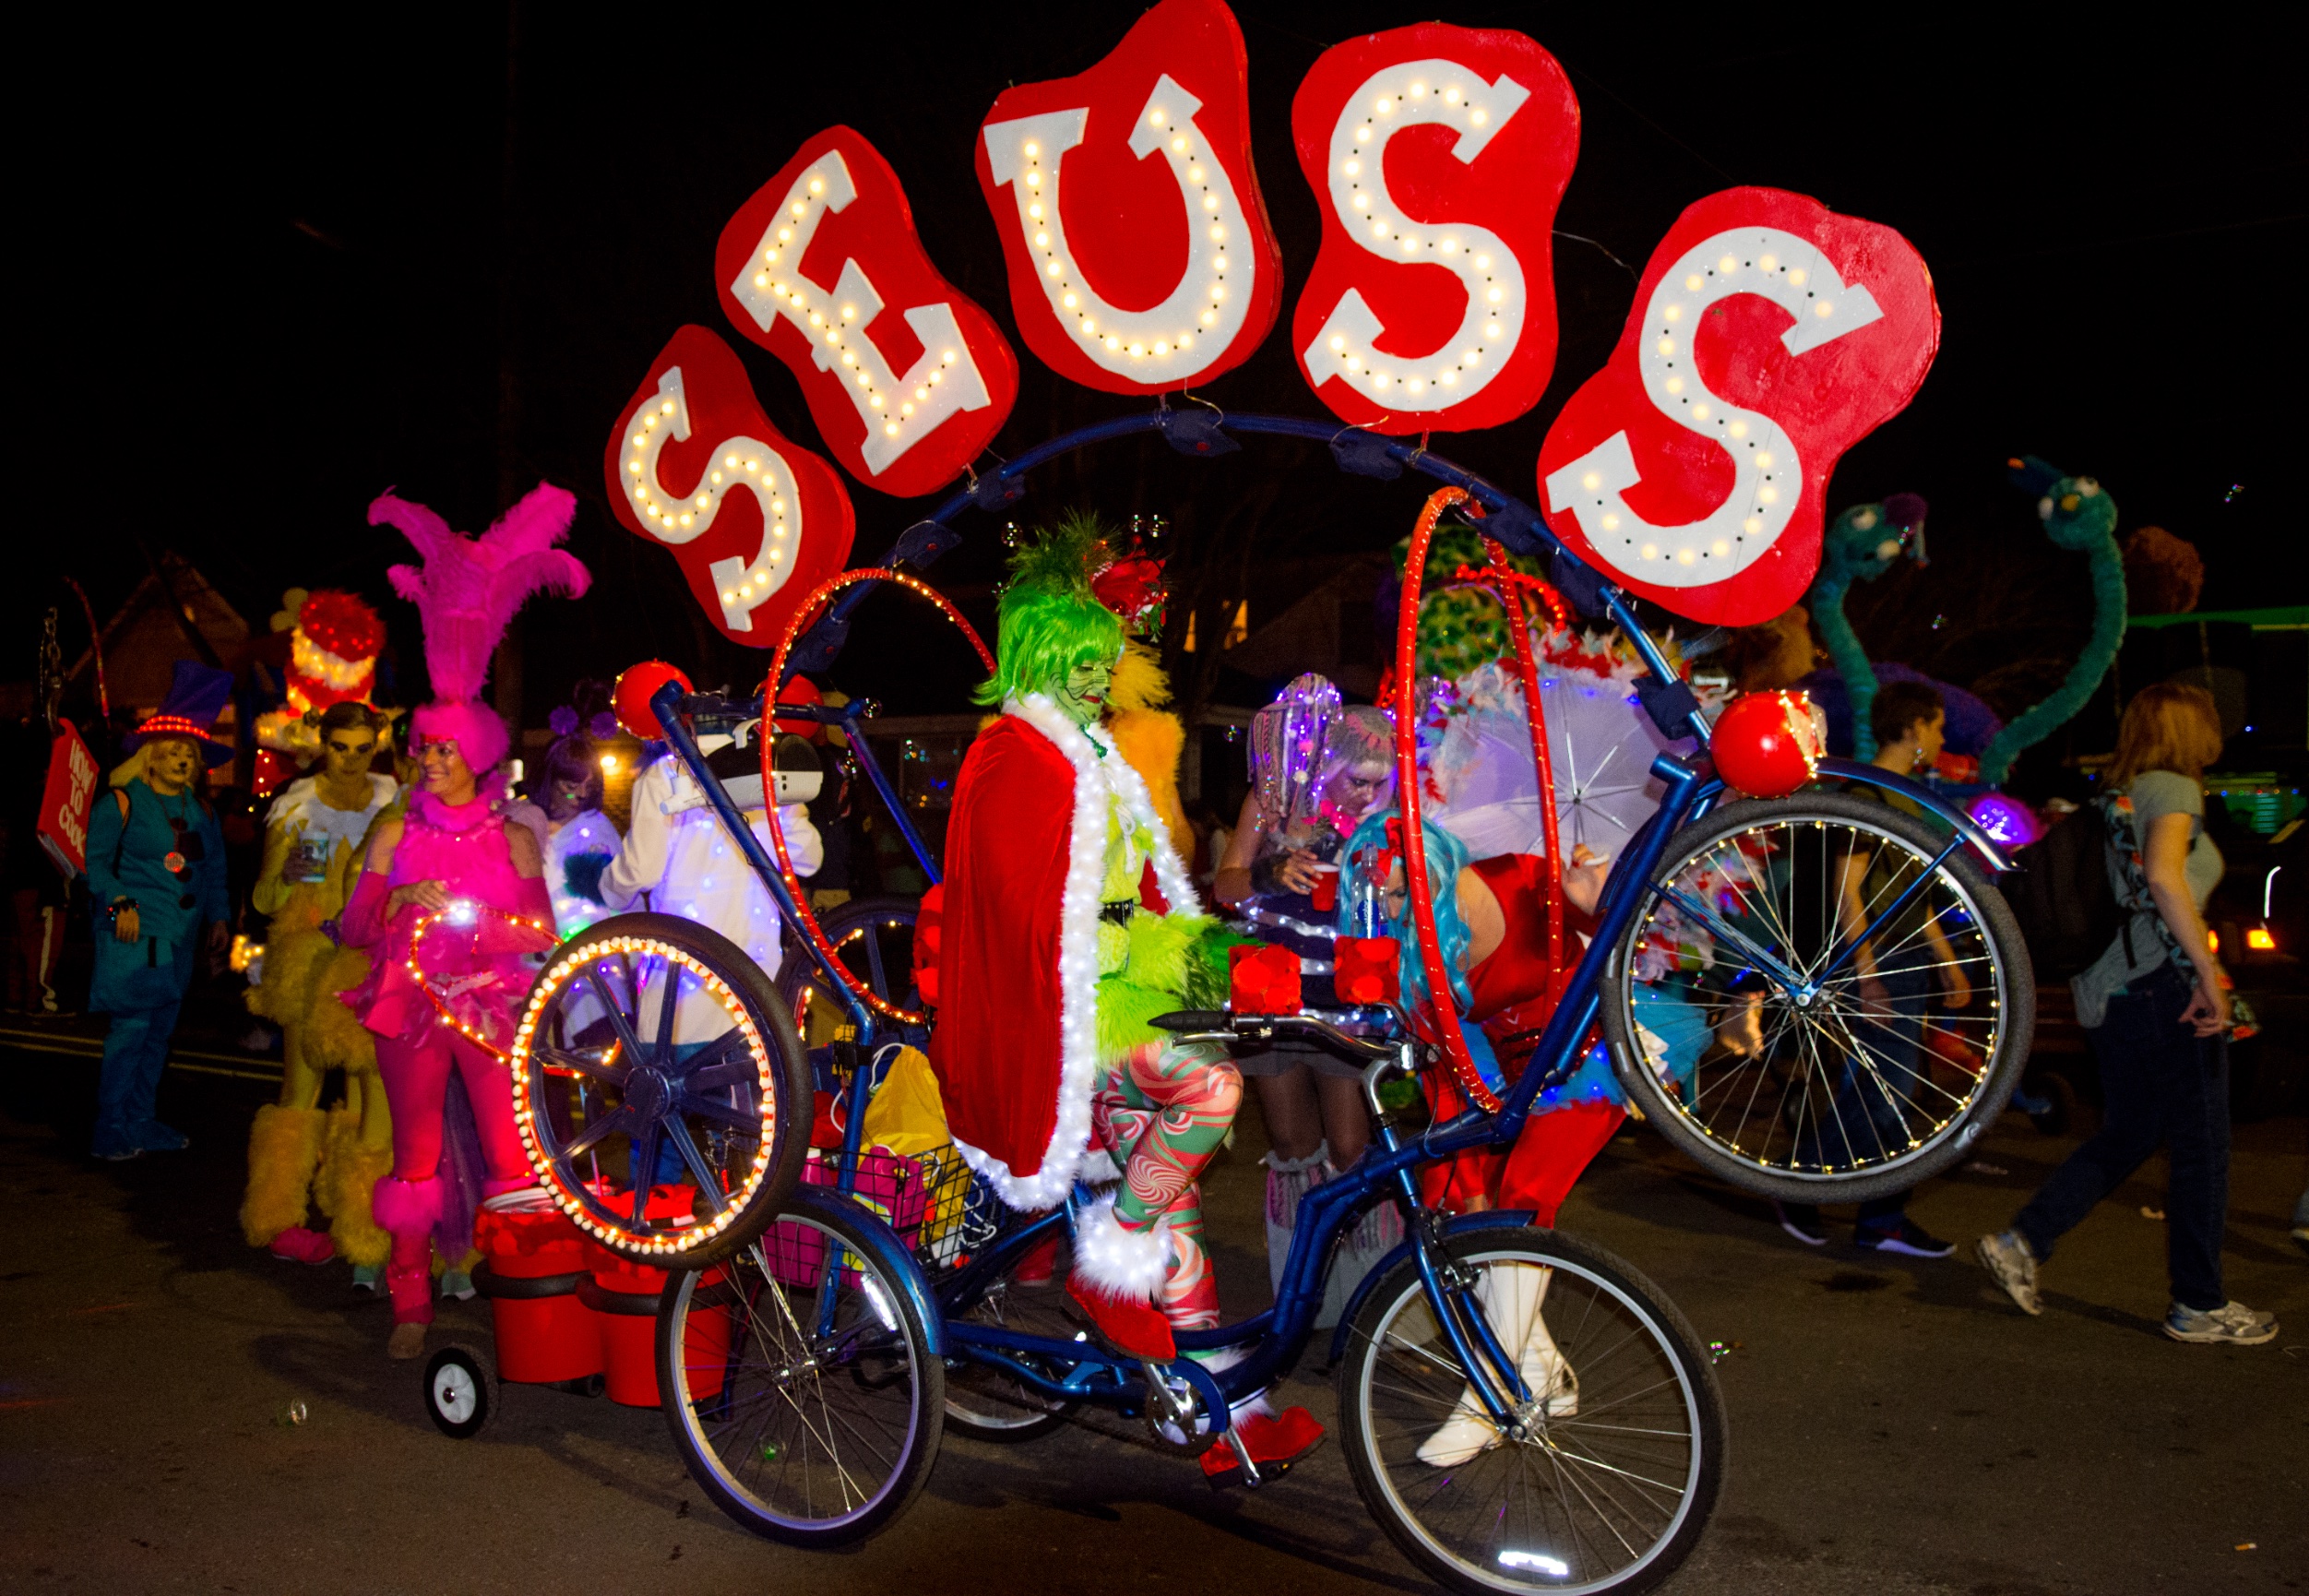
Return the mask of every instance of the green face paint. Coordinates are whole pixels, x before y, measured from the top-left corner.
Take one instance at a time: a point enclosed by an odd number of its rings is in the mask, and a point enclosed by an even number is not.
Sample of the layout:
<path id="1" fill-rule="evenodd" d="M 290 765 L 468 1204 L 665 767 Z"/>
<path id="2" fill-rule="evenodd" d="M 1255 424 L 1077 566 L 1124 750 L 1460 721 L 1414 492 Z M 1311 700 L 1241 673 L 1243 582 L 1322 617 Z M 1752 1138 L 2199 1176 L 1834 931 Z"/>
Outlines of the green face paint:
<path id="1" fill-rule="evenodd" d="M 1064 682 L 1053 685 L 1053 697 L 1059 708 L 1078 725 L 1087 728 L 1096 722 L 1103 711 L 1113 673 L 1114 661 L 1109 658 L 1077 665 L 1069 672 Z"/>

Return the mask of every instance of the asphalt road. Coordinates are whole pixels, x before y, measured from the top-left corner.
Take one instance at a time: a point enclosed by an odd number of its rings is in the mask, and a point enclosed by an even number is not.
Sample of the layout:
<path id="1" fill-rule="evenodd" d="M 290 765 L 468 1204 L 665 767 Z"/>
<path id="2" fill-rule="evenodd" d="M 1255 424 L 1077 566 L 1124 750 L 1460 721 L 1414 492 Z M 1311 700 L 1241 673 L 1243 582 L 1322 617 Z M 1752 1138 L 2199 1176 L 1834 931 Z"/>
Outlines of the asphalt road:
<path id="1" fill-rule="evenodd" d="M 384 1360 L 387 1310 L 351 1292 L 343 1267 L 303 1269 L 246 1248 L 234 1225 L 245 1132 L 261 1082 L 171 1070 L 162 1114 L 195 1137 L 189 1153 L 105 1166 L 82 1157 L 94 1066 L 84 1058 L 0 1050 L 0 1186 L 14 1220 L 0 1236 L 0 1588 L 27 1590 L 309 1592 L 767 1591 L 820 1581 L 841 1592 L 1365 1591 L 1429 1590 L 1365 1517 L 1334 1447 L 1263 1493 L 1213 1493 L 1192 1465 L 1140 1447 L 1119 1428 L 1076 1427 L 1018 1449 L 949 1439 L 922 1499 L 886 1534 L 848 1554 L 800 1554 L 730 1526 L 684 1476 L 658 1415 L 535 1388 L 509 1388 L 502 1422 L 473 1443 L 444 1440 L 420 1411 L 413 1368 Z M 1563 1225 L 1632 1259 L 1729 1352 L 1719 1368 L 1732 1420 L 1729 1478 L 1710 1532 L 1669 1589 L 1678 1594 L 1791 1591 L 1896 1596 L 2309 1589 L 2309 1270 L 2286 1225 L 2309 1166 L 2309 1123 L 2289 1118 L 2239 1128 L 2228 1257 L 2232 1295 L 2280 1313 L 2287 1333 L 2260 1350 L 2182 1347 L 2157 1333 L 2165 1303 L 2157 1171 L 2095 1213 L 2048 1271 L 2048 1312 L 2023 1318 L 1965 1257 L 1930 1263 L 1791 1243 L 1755 1203 L 1701 1178 L 1646 1132 L 1614 1141 L 1564 1211 Z M 1953 1238 L 1997 1226 L 2068 1149 L 2012 1116 L 1983 1148 L 1984 1163 L 1918 1194 L 1915 1217 Z M 1247 1312 L 1265 1301 L 1254 1114 L 1210 1185 L 1226 1302 Z M 1311 1359 L 1287 1391 L 1328 1419 L 1330 1387 Z M 481 1331 L 479 1305 L 448 1305 L 442 1326 Z"/>

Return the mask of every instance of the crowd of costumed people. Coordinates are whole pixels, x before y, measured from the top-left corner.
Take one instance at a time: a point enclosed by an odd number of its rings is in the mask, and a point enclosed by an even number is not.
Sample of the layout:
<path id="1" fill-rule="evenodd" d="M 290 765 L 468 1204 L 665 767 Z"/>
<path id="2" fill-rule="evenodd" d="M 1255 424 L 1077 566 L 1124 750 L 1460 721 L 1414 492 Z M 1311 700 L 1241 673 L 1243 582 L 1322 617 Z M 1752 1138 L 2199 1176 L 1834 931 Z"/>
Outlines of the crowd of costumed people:
<path id="1" fill-rule="evenodd" d="M 1341 938 L 1398 937 L 1400 988 L 1416 1006 L 1438 1001 L 1406 918 L 1407 854 L 1418 849 L 1432 882 L 1443 968 L 1487 1086 L 1510 1086 L 1517 1043 L 1543 1029 L 1559 994 L 1550 973 L 1584 946 L 1613 861 L 1659 802 L 1649 762 L 1674 743 L 1633 704 L 1641 661 L 1625 637 L 1577 622 L 1536 575 L 1480 569 L 1477 530 L 1446 527 L 1431 551 L 1411 698 L 1425 818 L 1411 836 L 1398 801 L 1394 715 L 1306 673 L 1250 718 L 1244 795 L 1231 826 L 1189 822 L 1177 786 L 1184 736 L 1154 646 L 1165 603 L 1160 560 L 1090 516 L 1074 515 L 1025 540 L 1000 596 L 994 672 L 974 695 L 992 712 L 956 780 L 923 983 L 939 1005 L 930 1053 L 941 1132 L 1004 1204 L 1041 1212 L 1084 1178 L 1108 1183 L 1077 1233 L 1065 1291 L 1111 1343 L 1155 1358 L 1220 1320 L 1201 1205 L 1201 1174 L 1230 1137 L 1247 1077 L 1262 1108 L 1269 1280 L 1278 1287 L 1305 1195 L 1357 1162 L 1372 1128 L 1355 1071 L 1311 1044 L 1285 1040 L 1235 1054 L 1152 1027 L 1162 1012 L 1222 1003 L 1246 953 L 1290 971 L 1304 1004 L 1332 1008 Z M 268 801 L 249 908 L 267 923 L 246 1006 L 281 1033 L 282 1090 L 252 1124 L 242 1223 L 249 1243 L 304 1265 L 340 1259 L 394 1304 L 393 1355 L 417 1355 L 437 1295 L 469 1296 L 479 1206 L 534 1182 L 515 1119 L 504 1044 L 545 952 L 609 915 L 646 908 L 712 927 L 774 978 L 790 933 L 769 891 L 732 860 L 723 821 L 691 766 L 659 748 L 637 774 L 623 826 L 608 813 L 601 750 L 619 731 L 606 688 L 588 685 L 548 720 L 553 741 L 522 796 L 507 781 L 510 732 L 481 698 L 492 653 L 514 613 L 537 591 L 582 596 L 589 578 L 562 548 L 573 499 L 542 483 L 477 540 L 390 494 L 372 508 L 420 554 L 388 576 L 421 616 L 432 697 L 400 727 L 373 699 L 383 621 L 352 594 L 298 594 L 286 702 L 256 723 Z M 1731 697 L 1793 695 L 1823 747 L 1988 802 L 2017 756 L 2072 716 L 2106 673 L 2125 604 L 2113 503 L 2098 483 L 2016 460 L 2053 543 L 2088 556 L 2096 621 L 2083 657 L 2047 699 L 2006 723 L 1968 689 L 1867 655 L 1843 609 L 1851 586 L 1924 554 L 1924 502 L 1903 494 L 1840 513 L 1807 601 L 1762 625 L 1665 640 L 1712 714 Z M 90 1001 L 111 1016 L 95 1150 L 114 1158 L 182 1145 L 152 1114 L 159 1068 L 193 971 L 232 920 L 216 817 L 200 795 L 202 773 L 235 753 L 212 734 L 231 678 L 187 661 L 166 705 L 131 733 L 89 829 L 88 878 L 105 921 Z M 1450 1210 L 1529 1209 L 1544 1225 L 1627 1114 L 1625 1095 L 1602 1047 L 1541 1097 L 1518 1140 L 1429 1167 L 1424 1197 Z M 818 756 L 800 735 L 761 725 L 704 739 L 706 768 L 769 850 L 771 807 L 795 875 L 814 878 L 847 832 L 819 803 Z M 1922 1068 L 1927 1011 L 1972 1000 L 1958 960 L 1926 925 L 1898 959 L 1863 963 L 1884 1010 L 1868 1041 L 1894 1075 Z M 2139 1161 L 2103 1147 L 1982 1251 L 2025 1307 L 2057 1233 Z M 1577 1411 L 1577 1378 L 1548 1336 L 1543 1269 L 1487 1276 L 1483 1311 L 1556 1411 Z M 1654 983 L 1633 999 L 1663 1075 L 1685 1076 L 1740 1023 Z M 1342 1241 L 1319 1322 L 1334 1323 L 1356 1281 L 1403 1238 L 1399 1215 L 1381 1204 Z M 1237 1414 L 1255 1460 L 1289 1462 L 1321 1435 L 1312 1417 L 1256 1397 Z M 1904 1190 L 1861 1205 L 1857 1244 L 1931 1258 L 1953 1249 L 1908 1218 Z M 1420 1453 L 1440 1467 L 1482 1447 L 1492 1433 L 1472 1395 Z M 2218 1249 L 2175 1267 L 2176 1312 L 2217 1313 Z M 2169 916 L 2152 928 L 2187 993 L 2222 990 Z M 1647 957 L 1706 960 L 1708 932 L 1668 914 Z M 1512 628 L 1531 661 L 1554 769 L 1541 776 Z M 1818 1137 L 1886 1115 L 1863 1091 L 1843 1095 Z M 2218 1234 L 2218 1200 L 2175 1185 L 2195 1233 Z M 1781 1205 L 1779 1223 L 1807 1245 L 1826 1241 L 1818 1210 Z M 1448 1078 L 1424 1085 L 1438 1117 L 1466 1106 Z M 751 736 L 779 743 L 774 804 Z M 2186 865 L 2192 897 L 2208 870 L 2198 831 Z M 1054 1244 L 1021 1280 L 1054 1284 Z M 2018 808 L 2026 843 L 2056 816 Z M 684 1173 L 662 1148 L 655 1178 Z"/>

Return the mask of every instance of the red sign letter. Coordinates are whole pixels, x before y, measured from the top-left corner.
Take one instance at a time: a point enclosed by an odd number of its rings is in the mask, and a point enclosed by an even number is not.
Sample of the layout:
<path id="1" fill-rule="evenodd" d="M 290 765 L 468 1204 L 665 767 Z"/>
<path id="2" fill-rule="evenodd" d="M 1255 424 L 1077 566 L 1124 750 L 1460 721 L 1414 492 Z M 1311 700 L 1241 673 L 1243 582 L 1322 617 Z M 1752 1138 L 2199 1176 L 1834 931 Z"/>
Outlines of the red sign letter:
<path id="1" fill-rule="evenodd" d="M 839 125 L 816 136 L 737 212 L 721 233 L 715 264 L 722 307 L 744 334 L 785 362 L 800 383 L 825 443 L 846 470 L 867 485 L 901 497 L 934 492 L 959 475 L 1005 422 L 1018 393 L 1016 359 L 993 319 L 944 280 L 922 249 L 897 174 L 863 135 Z"/>
<path id="2" fill-rule="evenodd" d="M 1143 395 L 1207 381 L 1247 360 L 1272 326 L 1279 304 L 1281 261 L 1251 163 L 1246 61 L 1241 32 L 1223 0 L 1163 0 L 1141 18 L 1113 54 L 1077 77 L 1013 87 L 998 97 L 984 124 L 976 166 L 1005 244 L 1015 315 L 1029 347 L 1057 373 L 1092 388 Z"/>
<path id="3" fill-rule="evenodd" d="M 1552 526 L 1576 552 L 1633 590 L 1687 617 L 1715 625 L 1752 625 L 1780 613 L 1804 591 L 1818 567 L 1827 481 L 1840 454 L 1910 402 L 1935 353 L 1939 321 L 1929 274 L 1919 254 L 1892 229 L 1832 212 L 1807 197 L 1756 187 L 1716 194 L 1688 208 L 1652 255 L 1620 342 L 1606 366 L 1576 393 L 1552 426 L 1537 467 Z"/>
<path id="4" fill-rule="evenodd" d="M 1557 338 L 1552 280 L 1552 221 L 1577 155 L 1578 107 L 1565 75 L 1550 54 L 1523 34 L 1429 23 L 1355 39 L 1327 51 L 1305 77 L 1293 102 L 1293 129 L 1303 170 L 1325 206 L 1321 250 L 1294 315 L 1291 337 L 1303 371 L 1324 402 L 1345 421 L 1387 434 L 1491 427 L 1517 419 L 1539 400 L 1551 375 Z"/>
<path id="5" fill-rule="evenodd" d="M 773 649 L 796 603 L 845 566 L 854 532 L 851 506 L 840 477 L 822 460 L 782 437 L 763 415 L 736 353 L 712 331 L 691 325 L 678 329 L 624 411 L 603 456 L 610 495 L 628 529 L 670 547 L 701 605 L 727 637 L 743 644 Z"/>

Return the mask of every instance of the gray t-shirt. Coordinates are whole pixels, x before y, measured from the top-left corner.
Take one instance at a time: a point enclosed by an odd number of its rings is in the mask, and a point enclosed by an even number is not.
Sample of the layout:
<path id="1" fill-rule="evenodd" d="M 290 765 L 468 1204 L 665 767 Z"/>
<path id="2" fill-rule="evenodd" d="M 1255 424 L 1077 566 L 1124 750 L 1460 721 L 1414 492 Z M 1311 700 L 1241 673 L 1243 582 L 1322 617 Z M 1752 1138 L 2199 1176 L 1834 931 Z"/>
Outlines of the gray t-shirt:
<path id="1" fill-rule="evenodd" d="M 2200 782 L 2170 770 L 2148 770 L 2137 775 L 2125 792 L 2132 802 L 2135 845 L 2144 853 L 2153 821 L 2165 815 L 2179 813 L 2192 816 L 2190 849 L 2184 865 L 2184 879 L 2193 901 L 2200 911 L 2224 873 L 2225 864 L 2216 843 L 2204 832 L 2204 792 Z M 2148 976 L 2170 959 L 2185 971 L 2194 971 L 2184 952 L 2168 953 L 2154 903 L 2136 907 L 2129 926 L 2130 959 L 2127 956 L 2127 937 L 2121 935 L 2094 964 L 2075 977 L 2071 983 L 2079 1024 L 2090 1029 L 2105 1022 L 2107 1001 L 2126 992 L 2130 982 Z M 2113 891 L 2123 903 L 2128 890 L 2122 864 L 2113 854 L 2106 862 Z"/>

